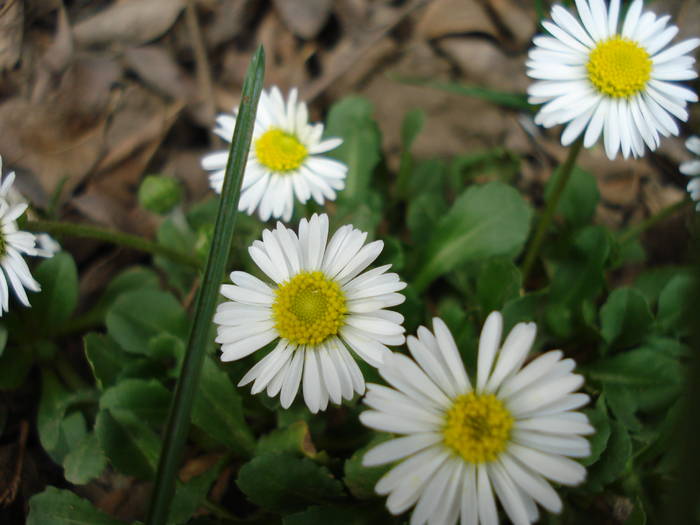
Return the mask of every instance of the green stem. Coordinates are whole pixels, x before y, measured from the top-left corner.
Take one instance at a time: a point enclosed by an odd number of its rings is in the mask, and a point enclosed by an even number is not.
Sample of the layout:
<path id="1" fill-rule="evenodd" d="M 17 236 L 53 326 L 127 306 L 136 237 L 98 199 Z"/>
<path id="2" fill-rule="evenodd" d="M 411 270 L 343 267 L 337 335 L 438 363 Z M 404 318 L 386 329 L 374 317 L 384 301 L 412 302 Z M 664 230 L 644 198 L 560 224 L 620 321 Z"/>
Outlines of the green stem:
<path id="1" fill-rule="evenodd" d="M 565 189 L 574 167 L 576 159 L 581 149 L 583 140 L 579 138 L 572 146 L 564 163 L 561 167 L 557 176 L 556 183 L 546 204 L 545 209 L 538 223 L 537 229 L 528 248 L 522 268 L 522 282 L 525 284 L 539 253 L 542 243 L 550 225 L 559 201 Z"/>
<path id="2" fill-rule="evenodd" d="M 21 227 L 27 231 L 48 233 L 52 235 L 65 235 L 74 237 L 87 238 L 103 241 L 151 254 L 165 257 L 175 262 L 198 269 L 200 268 L 200 264 L 196 257 L 177 251 L 137 236 L 99 227 L 89 225 L 58 221 L 40 220 L 31 220 L 24 223 Z"/>
<path id="3" fill-rule="evenodd" d="M 688 199 L 684 199 L 662 209 L 655 214 L 649 217 L 626 231 L 619 236 L 618 241 L 620 244 L 624 244 L 634 239 L 650 228 L 689 205 L 692 201 Z"/>
<path id="4" fill-rule="evenodd" d="M 175 480 L 188 434 L 190 422 L 190 415 L 198 387 L 198 383 L 209 340 L 212 320 L 233 237 L 242 180 L 250 149 L 256 112 L 264 75 L 264 52 L 261 46 L 251 61 L 244 81 L 241 102 L 235 125 L 212 242 L 200 289 L 196 299 L 193 324 L 189 336 L 187 350 L 175 391 L 170 411 L 147 521 L 147 525 L 163 525 L 167 521 L 175 488 Z"/>

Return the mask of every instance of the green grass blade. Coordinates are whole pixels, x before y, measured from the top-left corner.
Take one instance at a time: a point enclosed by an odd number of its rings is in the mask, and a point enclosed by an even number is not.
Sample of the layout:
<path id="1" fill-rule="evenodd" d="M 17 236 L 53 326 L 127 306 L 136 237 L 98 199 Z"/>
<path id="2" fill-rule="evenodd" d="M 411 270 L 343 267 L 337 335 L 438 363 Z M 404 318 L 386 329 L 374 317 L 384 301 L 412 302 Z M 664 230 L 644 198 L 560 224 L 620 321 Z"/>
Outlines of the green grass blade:
<path id="1" fill-rule="evenodd" d="M 506 108 L 513 109 L 521 111 L 534 112 L 535 107 L 527 102 L 526 94 L 504 92 L 478 86 L 471 86 L 448 82 L 442 82 L 419 78 L 396 75 L 389 75 L 394 80 L 404 84 L 422 86 L 457 94 L 481 99 Z"/>
<path id="2" fill-rule="evenodd" d="M 200 290 L 197 297 L 193 323 L 189 337 L 187 351 L 175 392 L 168 423 L 147 521 L 148 525 L 164 525 L 167 520 L 174 491 L 176 477 L 189 429 L 190 417 L 208 341 L 212 319 L 233 236 L 241 185 L 250 147 L 259 97 L 262 89 L 264 74 L 264 52 L 261 46 L 252 59 L 244 82 L 241 101 L 232 140 L 213 238 Z"/>

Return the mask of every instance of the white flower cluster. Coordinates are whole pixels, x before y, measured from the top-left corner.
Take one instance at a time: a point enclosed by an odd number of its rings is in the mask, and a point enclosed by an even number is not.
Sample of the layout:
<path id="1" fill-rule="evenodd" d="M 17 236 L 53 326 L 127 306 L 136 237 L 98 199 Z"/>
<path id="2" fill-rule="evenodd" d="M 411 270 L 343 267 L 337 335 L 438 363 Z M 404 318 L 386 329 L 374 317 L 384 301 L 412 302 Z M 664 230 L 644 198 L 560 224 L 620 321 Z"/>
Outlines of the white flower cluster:
<path id="1" fill-rule="evenodd" d="M 238 386 L 252 383 L 252 394 L 266 391 L 271 398 L 279 395 L 282 408 L 289 408 L 300 390 L 312 414 L 365 392 L 365 382 L 356 358 L 376 368 L 389 386 L 368 384 L 365 402 L 371 409 L 360 416 L 366 427 L 403 436 L 378 445 L 363 457 L 367 466 L 402 461 L 376 484 L 377 493 L 388 495 L 387 506 L 396 515 L 416 505 L 410 523 L 454 524 L 461 516 L 462 523 L 497 523 L 496 496 L 514 524 L 529 524 L 539 517 L 536 503 L 553 512 L 561 511 L 562 501 L 546 480 L 573 486 L 585 480 L 585 468 L 570 458 L 586 457 L 591 449 L 584 436 L 594 429 L 578 409 L 590 400 L 586 394 L 576 393 L 584 379 L 572 372 L 576 363 L 558 351 L 544 353 L 525 366 L 537 330 L 533 323 L 515 325 L 501 347 L 502 317 L 497 311 L 489 316 L 481 333 L 476 381 L 472 386 L 451 333 L 440 319 L 433 320 L 434 332 L 422 327 L 407 342 L 412 359 L 387 348 L 405 343 L 402 315 L 389 309 L 405 301 L 400 291 L 407 285 L 386 265 L 367 270 L 383 249 L 381 240 L 365 244 L 367 234 L 349 225 L 341 227 L 329 238 L 329 218 L 324 214 L 301 220 L 297 232 L 279 223 L 251 245 L 248 253 L 269 281 L 235 270 L 220 291 L 228 300 L 219 305 L 215 317 L 223 362 L 242 359 L 269 345 L 275 346 L 243 376 Z"/>
<path id="2" fill-rule="evenodd" d="M 4 177 L 1 175 L 2 161 L 0 157 L 0 309 L 0 316 L 9 309 L 10 288 L 21 303 L 26 306 L 30 306 L 26 290 L 36 292 L 40 291 L 40 285 L 32 276 L 23 255 L 46 257 L 52 257 L 61 247 L 49 235 L 42 233 L 37 235 L 19 229 L 17 221 L 27 210 L 28 204 L 21 194 L 14 188 L 15 172 L 9 172 Z"/>

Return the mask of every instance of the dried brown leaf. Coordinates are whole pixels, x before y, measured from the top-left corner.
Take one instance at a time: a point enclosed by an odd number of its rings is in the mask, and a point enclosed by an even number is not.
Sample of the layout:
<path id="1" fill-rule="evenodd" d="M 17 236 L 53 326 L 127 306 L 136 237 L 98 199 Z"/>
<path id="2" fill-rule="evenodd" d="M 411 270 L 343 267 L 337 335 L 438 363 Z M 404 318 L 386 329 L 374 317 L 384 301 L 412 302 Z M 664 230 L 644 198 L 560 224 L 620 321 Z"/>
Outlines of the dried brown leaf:
<path id="1" fill-rule="evenodd" d="M 0 71 L 13 68 L 20 58 L 23 35 L 23 19 L 24 13 L 22 0 L 6 0 L 0 7 Z"/>
<path id="2" fill-rule="evenodd" d="M 314 38 L 320 31 L 328 19 L 331 12 L 332 4 L 332 0 L 274 0 L 274 4 L 284 23 L 297 35 L 303 38 L 308 39 Z"/>
<path id="3" fill-rule="evenodd" d="M 105 10 L 77 24 L 74 28 L 74 34 L 77 43 L 84 46 L 117 44 L 128 46 L 138 46 L 149 42 L 161 36 L 170 29 L 178 17 L 185 4 L 184 0 L 129 0 L 115 3 Z"/>

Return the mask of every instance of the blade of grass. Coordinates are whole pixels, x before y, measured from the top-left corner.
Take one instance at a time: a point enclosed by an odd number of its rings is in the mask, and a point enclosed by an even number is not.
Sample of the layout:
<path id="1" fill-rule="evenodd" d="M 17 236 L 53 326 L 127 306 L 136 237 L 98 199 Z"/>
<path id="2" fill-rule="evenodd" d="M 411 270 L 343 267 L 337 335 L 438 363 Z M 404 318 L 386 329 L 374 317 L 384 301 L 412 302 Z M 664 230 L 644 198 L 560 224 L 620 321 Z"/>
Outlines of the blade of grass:
<path id="1" fill-rule="evenodd" d="M 449 92 L 457 94 L 481 99 L 500 106 L 521 111 L 534 112 L 535 107 L 527 102 L 527 98 L 525 94 L 504 92 L 478 86 L 469 86 L 456 83 L 432 81 L 433 80 L 399 75 L 388 75 L 391 79 L 404 84 L 422 86 Z"/>
<path id="2" fill-rule="evenodd" d="M 200 290 L 196 300 L 195 312 L 186 354 L 173 399 L 161 453 L 155 485 L 147 520 L 147 525 L 164 525 L 167 520 L 174 491 L 176 477 L 189 429 L 191 411 L 194 400 L 209 337 L 211 324 L 233 236 L 241 185 L 250 147 L 258 102 L 263 83 L 264 71 L 264 52 L 261 46 L 255 54 L 249 66 L 243 86 L 242 96 L 230 150 L 212 242 Z"/>

